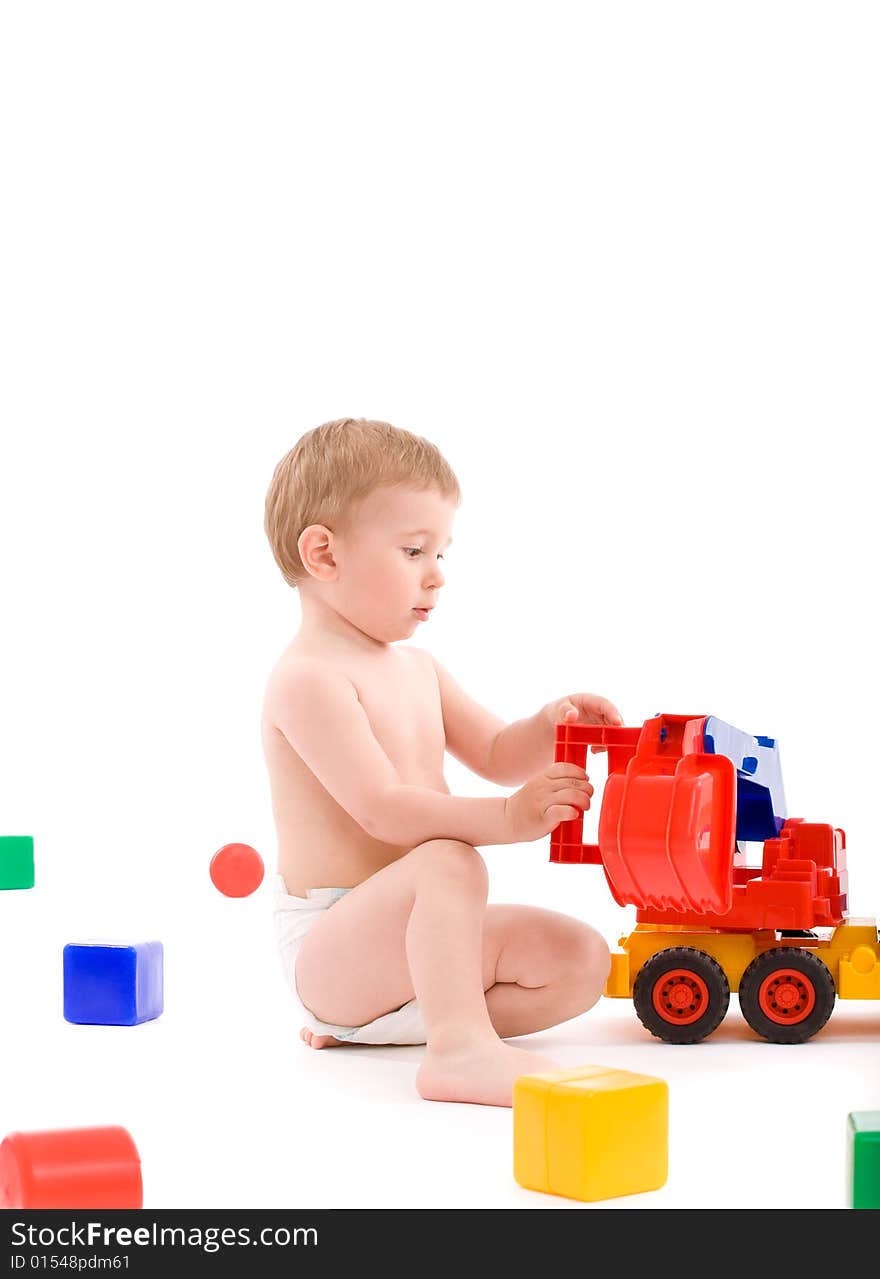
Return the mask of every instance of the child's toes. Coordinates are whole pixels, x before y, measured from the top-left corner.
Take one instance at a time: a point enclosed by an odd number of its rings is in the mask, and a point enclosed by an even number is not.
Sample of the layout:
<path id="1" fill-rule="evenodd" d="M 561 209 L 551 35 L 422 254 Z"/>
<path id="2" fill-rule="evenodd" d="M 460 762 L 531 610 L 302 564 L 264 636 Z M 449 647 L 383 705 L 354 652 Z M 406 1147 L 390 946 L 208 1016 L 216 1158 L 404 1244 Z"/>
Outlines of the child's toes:
<path id="1" fill-rule="evenodd" d="M 330 1035 L 320 1035 L 312 1031 L 307 1027 L 303 1027 L 300 1032 L 300 1036 L 303 1042 L 314 1049 L 321 1049 L 336 1046 L 340 1046 L 343 1042 Z"/>

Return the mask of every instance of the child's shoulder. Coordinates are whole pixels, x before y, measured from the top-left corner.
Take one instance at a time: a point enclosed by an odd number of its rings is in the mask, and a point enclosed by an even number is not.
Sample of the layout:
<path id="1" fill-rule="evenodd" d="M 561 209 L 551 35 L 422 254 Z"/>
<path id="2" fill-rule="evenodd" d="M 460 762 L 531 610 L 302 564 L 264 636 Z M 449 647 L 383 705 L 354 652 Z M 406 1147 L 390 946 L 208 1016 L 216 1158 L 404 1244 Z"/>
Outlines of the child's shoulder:
<path id="1" fill-rule="evenodd" d="M 403 645 L 399 644 L 395 646 L 398 652 L 400 652 L 412 655 L 413 660 L 421 661 L 427 664 L 433 664 L 434 659 L 432 655 L 428 650 L 415 645 Z"/>
<path id="2" fill-rule="evenodd" d="M 304 679 L 308 679 L 331 669 L 331 663 L 319 654 L 304 652 L 288 647 L 277 656 L 266 677 L 264 691 L 264 706 L 270 707 L 278 697 L 289 695 L 292 686 Z"/>
<path id="3" fill-rule="evenodd" d="M 345 673 L 345 664 L 340 662 L 338 658 L 316 652 L 288 647 L 278 655 L 268 674 L 266 682 L 267 692 L 281 685 L 285 686 L 295 681 L 334 672 Z"/>
<path id="4" fill-rule="evenodd" d="M 341 689 L 357 691 L 352 677 L 334 661 L 317 654 L 286 650 L 278 656 L 265 681 L 262 703 L 262 719 L 265 727 L 278 727 L 290 714 L 293 707 L 304 706 L 314 707 L 316 699 L 337 697 Z"/>
<path id="5" fill-rule="evenodd" d="M 374 681 L 376 677 L 371 664 L 336 653 L 331 656 L 314 650 L 288 646 L 276 659 L 268 674 L 265 689 L 265 699 L 267 704 L 280 695 L 287 697 L 297 683 L 314 679 L 328 680 L 334 677 L 348 681 L 357 689 Z M 390 660 L 413 666 L 419 671 L 421 676 L 438 677 L 433 657 L 427 650 L 414 645 L 395 644 L 389 651 Z M 391 672 L 383 665 L 379 669 L 385 671 L 386 680 Z"/>
<path id="6" fill-rule="evenodd" d="M 427 650 L 415 645 L 403 645 L 399 644 L 394 647 L 403 660 L 412 664 L 416 669 L 420 678 L 437 679 L 438 674 L 434 656 Z"/>

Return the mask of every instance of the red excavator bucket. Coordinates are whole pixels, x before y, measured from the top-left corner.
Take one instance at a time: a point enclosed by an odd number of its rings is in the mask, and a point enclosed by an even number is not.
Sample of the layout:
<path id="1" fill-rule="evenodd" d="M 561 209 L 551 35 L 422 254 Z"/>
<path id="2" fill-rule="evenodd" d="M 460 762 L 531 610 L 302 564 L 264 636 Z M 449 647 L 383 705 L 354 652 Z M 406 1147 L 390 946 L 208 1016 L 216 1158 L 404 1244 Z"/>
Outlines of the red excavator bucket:
<path id="1" fill-rule="evenodd" d="M 729 757 L 702 752 L 704 717 L 660 715 L 644 722 L 634 749 L 623 737 L 633 730 L 576 725 L 558 725 L 556 757 L 585 766 L 588 744 L 608 746 L 610 771 L 604 789 L 598 829 L 598 849 L 612 895 L 619 904 L 653 909 L 722 914 L 731 909 L 736 820 L 736 770 Z M 582 819 L 561 824 L 552 834 L 559 860 L 593 860 L 586 845 L 581 856 L 573 856 L 573 846 L 581 841 Z"/>

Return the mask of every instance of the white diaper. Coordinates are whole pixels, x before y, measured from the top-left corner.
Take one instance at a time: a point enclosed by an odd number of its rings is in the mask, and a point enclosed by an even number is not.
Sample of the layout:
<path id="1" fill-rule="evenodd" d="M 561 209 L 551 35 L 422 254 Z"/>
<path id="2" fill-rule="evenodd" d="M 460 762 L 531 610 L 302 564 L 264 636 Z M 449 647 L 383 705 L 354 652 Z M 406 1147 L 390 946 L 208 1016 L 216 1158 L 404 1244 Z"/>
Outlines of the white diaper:
<path id="1" fill-rule="evenodd" d="M 361 1027 L 335 1025 L 320 1021 L 304 1005 L 298 994 L 295 978 L 296 958 L 307 933 L 329 908 L 351 889 L 326 887 L 309 889 L 305 898 L 288 894 L 283 878 L 277 874 L 274 878 L 274 895 L 273 914 L 284 974 L 288 986 L 299 1005 L 305 1021 L 313 1032 L 353 1043 L 370 1044 L 426 1044 L 426 1035 L 418 1005 L 415 999 Z"/>

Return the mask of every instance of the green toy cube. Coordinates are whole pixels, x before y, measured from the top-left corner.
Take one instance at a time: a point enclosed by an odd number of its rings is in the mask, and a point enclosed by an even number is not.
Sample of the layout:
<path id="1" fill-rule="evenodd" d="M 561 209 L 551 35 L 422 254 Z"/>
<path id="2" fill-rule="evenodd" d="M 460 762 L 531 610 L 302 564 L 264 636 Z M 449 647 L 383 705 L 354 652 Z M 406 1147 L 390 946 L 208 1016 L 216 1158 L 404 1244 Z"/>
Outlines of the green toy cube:
<path id="1" fill-rule="evenodd" d="M 880 1209 L 880 1111 L 859 1111 L 849 1113 L 847 1126 L 848 1174 L 848 1206 L 857 1209 Z"/>
<path id="2" fill-rule="evenodd" d="M 33 840 L 32 836 L 0 836 L 0 890 L 33 888 L 35 882 Z"/>

